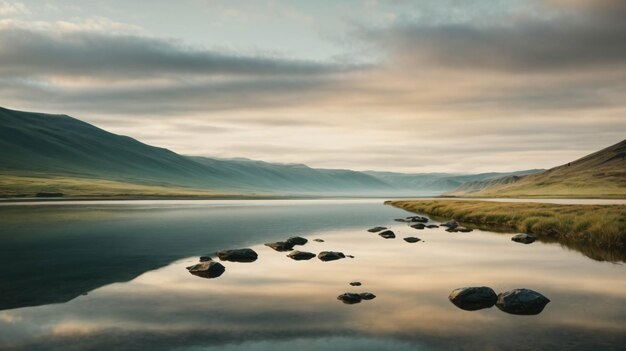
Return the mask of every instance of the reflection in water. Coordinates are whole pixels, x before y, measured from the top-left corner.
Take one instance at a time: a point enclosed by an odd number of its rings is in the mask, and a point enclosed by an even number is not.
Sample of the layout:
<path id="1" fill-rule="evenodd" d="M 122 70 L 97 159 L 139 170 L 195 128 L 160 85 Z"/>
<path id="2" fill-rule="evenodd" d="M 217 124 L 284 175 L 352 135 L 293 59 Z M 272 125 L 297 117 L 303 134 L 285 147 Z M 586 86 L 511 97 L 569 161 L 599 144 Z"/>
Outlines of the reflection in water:
<path id="1" fill-rule="evenodd" d="M 351 253 L 357 258 L 323 262 L 318 259 L 298 261 L 261 244 L 265 238 L 250 246 L 259 255 L 255 263 L 223 262 L 227 272 L 217 279 L 200 279 L 188 273 L 185 267 L 198 263 L 198 254 L 143 274 L 128 282 L 107 285 L 66 303 L 0 311 L 0 349 L 16 350 L 226 350 L 430 350 L 469 349 L 486 350 L 589 349 L 618 350 L 626 341 L 626 284 L 624 266 L 592 261 L 554 245 L 518 245 L 510 241 L 510 237 L 476 230 L 467 234 L 448 233 L 441 228 L 423 230 L 419 233 L 425 243 L 409 244 L 400 239 L 384 239 L 365 230 L 373 225 L 386 225 L 401 237 L 414 233 L 415 229 L 390 221 L 402 211 L 395 210 L 383 220 L 379 218 L 361 225 L 356 220 L 343 228 L 320 228 L 307 234 L 297 231 L 277 233 L 275 240 L 296 233 L 309 238 L 322 238 L 324 242 L 310 240 L 302 249 L 311 252 L 333 251 Z M 523 287 L 542 292 L 553 300 L 540 315 L 532 316 L 509 315 L 494 308 L 469 312 L 458 309 L 448 301 L 448 293 L 458 287 L 484 285 L 501 292 Z M 353 289 L 348 284 L 355 281 L 363 283 L 356 292 L 372 291 L 377 298 L 360 304 L 346 305 L 337 301 L 336 296 Z M 360 208 L 345 204 L 342 214 L 348 216 Z M 320 224 L 324 216 L 313 219 Z"/>

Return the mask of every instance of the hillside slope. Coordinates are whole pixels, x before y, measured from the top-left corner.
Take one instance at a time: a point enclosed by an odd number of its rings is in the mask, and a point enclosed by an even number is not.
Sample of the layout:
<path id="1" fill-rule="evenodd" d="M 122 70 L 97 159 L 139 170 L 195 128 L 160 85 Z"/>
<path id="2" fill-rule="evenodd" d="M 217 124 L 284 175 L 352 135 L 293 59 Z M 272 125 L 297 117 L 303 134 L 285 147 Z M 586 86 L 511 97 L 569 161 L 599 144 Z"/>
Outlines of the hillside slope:
<path id="1" fill-rule="evenodd" d="M 43 187 L 45 191 L 68 191 L 67 183 L 84 184 L 84 189 L 73 187 L 73 194 L 90 191 L 92 187 L 101 187 L 102 180 L 111 181 L 124 193 L 134 194 L 132 187 L 148 186 L 150 194 L 158 194 L 159 190 L 153 187 L 163 187 L 166 194 L 210 191 L 214 193 L 247 194 L 255 193 L 308 194 L 350 194 L 354 193 L 379 194 L 394 194 L 396 189 L 381 180 L 363 173 L 346 170 L 317 170 L 301 165 L 278 165 L 252 161 L 223 160 L 183 156 L 166 149 L 147 145 L 129 137 L 114 134 L 68 116 L 16 111 L 0 108 L 0 168 L 2 192 L 6 194 L 19 194 L 19 188 L 31 192 Z"/>
<path id="2" fill-rule="evenodd" d="M 626 139 L 616 144 L 564 165 L 558 166 L 541 173 L 515 178 L 501 179 L 490 182 L 469 183 L 461 186 L 446 195 L 465 196 L 490 197 L 599 197 L 626 198 Z"/>

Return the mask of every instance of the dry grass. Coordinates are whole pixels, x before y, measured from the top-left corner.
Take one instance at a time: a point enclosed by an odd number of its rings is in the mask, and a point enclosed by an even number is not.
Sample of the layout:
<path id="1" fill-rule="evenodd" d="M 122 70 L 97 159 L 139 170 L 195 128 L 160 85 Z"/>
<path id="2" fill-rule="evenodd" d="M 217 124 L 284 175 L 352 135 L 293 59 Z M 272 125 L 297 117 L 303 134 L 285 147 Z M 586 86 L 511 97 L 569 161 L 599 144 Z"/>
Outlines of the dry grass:
<path id="1" fill-rule="evenodd" d="M 560 241 L 575 242 L 579 244 L 587 244 L 620 252 L 626 251 L 626 205 L 568 205 L 533 203 L 508 203 L 484 201 L 436 200 L 411 200 L 409 201 L 388 201 L 384 203 L 413 212 L 454 219 L 461 222 L 485 226 L 492 226 L 500 228 L 507 228 L 515 231 L 535 234 L 540 237 Z"/>

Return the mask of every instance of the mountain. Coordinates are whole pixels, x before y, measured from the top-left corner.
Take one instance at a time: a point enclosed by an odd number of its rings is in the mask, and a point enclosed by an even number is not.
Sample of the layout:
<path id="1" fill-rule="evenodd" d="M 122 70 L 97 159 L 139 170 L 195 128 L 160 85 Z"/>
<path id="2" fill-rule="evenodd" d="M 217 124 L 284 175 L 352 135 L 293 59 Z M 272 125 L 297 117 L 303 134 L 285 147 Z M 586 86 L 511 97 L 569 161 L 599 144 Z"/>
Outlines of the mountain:
<path id="1" fill-rule="evenodd" d="M 393 187 L 374 177 L 358 172 L 346 170 L 316 170 L 303 165 L 278 165 L 255 161 L 225 160 L 183 156 L 166 149 L 150 146 L 129 137 L 114 134 L 68 116 L 16 111 L 0 108 L 0 171 L 6 181 L 0 183 L 4 191 L 16 194 L 7 178 L 19 182 L 26 177 L 45 180 L 42 185 L 46 191 L 62 191 L 63 184 L 75 182 L 86 182 L 84 187 L 101 186 L 101 181 L 108 181 L 131 192 L 133 185 L 147 188 L 150 192 L 159 191 L 155 187 L 163 187 L 175 191 L 208 191 L 221 194 L 284 193 L 289 194 L 320 193 L 335 193 L 350 194 L 364 190 L 368 193 L 393 193 Z"/>
<path id="2" fill-rule="evenodd" d="M 244 159 L 222 159 L 181 155 L 166 149 L 147 145 L 129 137 L 111 133 L 69 116 L 17 111 L 0 108 L 0 197 L 32 196 L 38 193 L 62 193 L 66 196 L 164 196 L 284 196 L 430 196 L 454 189 L 464 182 L 496 178 L 512 173 L 489 173 L 466 175 L 440 173 L 424 174 L 406 174 L 374 171 L 364 172 L 336 169 L 315 169 L 302 164 L 280 164 Z"/>
<path id="3" fill-rule="evenodd" d="M 540 173 L 519 177 L 506 177 L 493 180 L 466 183 L 445 195 L 462 196 L 471 196 L 488 197 L 492 196 L 507 197 L 529 197 L 533 196 L 542 197 L 601 197 L 622 198 L 626 197 L 626 139 L 616 144 L 576 160 Z"/>
<path id="4" fill-rule="evenodd" d="M 414 189 L 421 191 L 421 195 L 441 194 L 468 183 L 494 180 L 503 177 L 514 177 L 541 172 L 544 170 L 538 169 L 531 169 L 531 170 L 503 173 L 494 172 L 475 174 L 460 174 L 438 173 L 422 173 L 408 174 L 388 172 L 369 171 L 363 172 L 380 179 L 397 188 L 408 189 Z"/>

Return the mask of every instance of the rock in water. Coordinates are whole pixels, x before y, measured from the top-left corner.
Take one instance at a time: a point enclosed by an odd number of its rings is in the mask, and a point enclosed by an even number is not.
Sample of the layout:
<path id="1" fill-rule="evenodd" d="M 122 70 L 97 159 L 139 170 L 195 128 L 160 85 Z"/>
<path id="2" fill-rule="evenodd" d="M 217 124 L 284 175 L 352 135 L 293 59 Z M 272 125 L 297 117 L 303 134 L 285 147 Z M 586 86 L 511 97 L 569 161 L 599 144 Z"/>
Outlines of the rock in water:
<path id="1" fill-rule="evenodd" d="M 452 220 L 447 222 L 440 224 L 440 226 L 448 227 L 446 228 L 450 229 L 454 229 L 458 227 L 460 225 L 455 220 Z"/>
<path id="2" fill-rule="evenodd" d="M 224 261 L 239 262 L 252 262 L 256 261 L 258 257 L 257 253 L 253 250 L 248 248 L 244 248 L 242 249 L 226 250 L 218 251 L 217 254 L 220 260 Z"/>
<path id="3" fill-rule="evenodd" d="M 293 249 L 294 245 L 293 243 L 289 243 L 281 241 L 277 242 L 269 243 L 265 243 L 265 246 L 267 246 L 279 252 L 290 251 Z"/>
<path id="4" fill-rule="evenodd" d="M 295 250 L 286 256 L 298 261 L 301 260 L 308 260 L 316 256 L 316 254 L 310 252 L 306 252 Z"/>
<path id="5" fill-rule="evenodd" d="M 225 269 L 223 265 L 218 262 L 211 261 L 209 262 L 204 262 L 191 266 L 187 267 L 187 270 L 192 274 L 200 277 L 207 278 L 215 278 L 220 276 L 224 273 Z"/>
<path id="6" fill-rule="evenodd" d="M 453 304 L 461 309 L 469 311 L 473 311 L 492 307 L 496 302 L 498 298 L 495 292 L 491 288 L 483 286 L 484 287 L 469 287 L 459 288 L 452 291 L 449 296 L 449 299 Z"/>
<path id="7" fill-rule="evenodd" d="M 375 233 L 379 232 L 388 228 L 384 227 L 376 226 L 378 227 L 371 228 L 367 230 L 368 232 Z"/>
<path id="8" fill-rule="evenodd" d="M 438 225 L 430 224 L 432 225 L 427 225 L 426 228 L 431 228 L 429 229 L 438 228 L 440 227 Z"/>
<path id="9" fill-rule="evenodd" d="M 422 240 L 416 237 L 405 237 L 403 240 L 409 243 L 416 243 Z"/>
<path id="10" fill-rule="evenodd" d="M 459 232 L 468 233 L 473 231 L 473 229 L 472 228 L 464 227 L 459 227 L 455 229 L 457 230 L 455 231 Z"/>
<path id="11" fill-rule="evenodd" d="M 550 300 L 541 294 L 532 290 L 523 288 L 524 289 L 516 289 L 499 294 L 497 298 L 496 306 L 501 310 L 507 313 L 518 315 L 536 315 L 542 312 L 544 308 L 550 301 Z"/>
<path id="12" fill-rule="evenodd" d="M 349 284 L 349 285 L 354 286 L 360 286 L 362 285 L 361 282 L 352 282 L 350 283 Z"/>
<path id="13" fill-rule="evenodd" d="M 408 220 L 412 222 L 428 223 L 428 218 L 419 216 L 413 216 L 411 217 L 407 217 L 407 221 Z"/>
<path id="14" fill-rule="evenodd" d="M 380 233 L 378 234 L 382 237 L 386 239 L 391 239 L 396 237 L 394 232 L 390 230 L 387 230 Z"/>
<path id="15" fill-rule="evenodd" d="M 330 261 L 342 259 L 346 257 L 342 252 L 324 251 L 323 251 L 318 254 L 318 258 L 323 261 Z"/>
<path id="16" fill-rule="evenodd" d="M 205 262 L 212 261 L 212 258 L 209 256 L 201 256 L 199 259 L 200 262 Z"/>
<path id="17" fill-rule="evenodd" d="M 532 235 L 521 233 L 523 234 L 518 234 L 512 237 L 511 240 L 517 242 L 527 244 L 529 244 L 535 241 L 535 237 L 531 236 Z"/>
<path id="18" fill-rule="evenodd" d="M 324 242 L 324 240 L 322 239 L 313 239 L 313 241 L 318 242 Z"/>
<path id="19" fill-rule="evenodd" d="M 399 219 L 394 219 L 394 221 L 401 222 L 409 222 L 411 221 L 401 218 L 397 218 Z"/>
<path id="20" fill-rule="evenodd" d="M 412 228 L 416 229 L 421 230 L 425 228 L 425 225 L 422 223 L 416 223 L 418 224 L 411 225 L 411 229 Z"/>
<path id="21" fill-rule="evenodd" d="M 366 293 L 361 293 L 359 294 L 362 300 L 371 300 L 377 297 L 375 296 L 377 295 L 373 295 L 375 294 L 368 292 L 364 292 Z"/>
<path id="22" fill-rule="evenodd" d="M 360 303 L 362 299 L 361 295 L 356 293 L 345 293 L 338 296 L 337 299 L 342 301 L 343 303 L 348 304 L 353 304 Z"/>
<path id="23" fill-rule="evenodd" d="M 291 237 L 284 241 L 287 243 L 295 245 L 304 245 L 309 241 L 305 238 L 297 236 L 294 237 Z"/>

